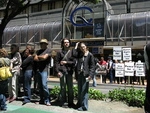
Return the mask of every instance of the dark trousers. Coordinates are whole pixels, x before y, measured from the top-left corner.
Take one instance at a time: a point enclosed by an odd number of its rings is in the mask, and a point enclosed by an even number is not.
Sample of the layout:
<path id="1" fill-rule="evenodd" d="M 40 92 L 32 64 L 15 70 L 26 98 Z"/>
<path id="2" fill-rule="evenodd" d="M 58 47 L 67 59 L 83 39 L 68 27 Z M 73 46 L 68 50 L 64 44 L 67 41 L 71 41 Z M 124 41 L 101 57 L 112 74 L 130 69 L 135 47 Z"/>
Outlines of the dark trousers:
<path id="1" fill-rule="evenodd" d="M 144 105 L 145 113 L 150 113 L 150 71 L 148 69 L 146 77 L 147 81 L 146 94 L 145 102 Z"/>
<path id="2" fill-rule="evenodd" d="M 67 102 L 69 103 L 67 104 L 71 104 L 69 105 L 73 104 L 74 95 L 73 94 L 73 81 L 72 72 L 68 72 L 68 74 L 63 73 L 63 75 L 60 79 L 60 99 L 61 103 L 60 104 L 62 105 Z M 68 99 L 67 97 L 68 95 Z"/>

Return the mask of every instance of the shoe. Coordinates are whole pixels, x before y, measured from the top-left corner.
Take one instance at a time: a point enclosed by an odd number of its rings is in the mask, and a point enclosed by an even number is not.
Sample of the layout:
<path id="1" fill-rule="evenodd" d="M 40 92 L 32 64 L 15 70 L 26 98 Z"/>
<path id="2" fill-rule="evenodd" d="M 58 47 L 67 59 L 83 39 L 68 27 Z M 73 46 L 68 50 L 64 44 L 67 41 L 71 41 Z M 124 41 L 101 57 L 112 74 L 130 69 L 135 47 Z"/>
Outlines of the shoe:
<path id="1" fill-rule="evenodd" d="M 82 107 L 81 107 L 77 109 L 79 110 L 77 111 L 87 111 L 87 109 L 85 109 Z"/>
<path id="2" fill-rule="evenodd" d="M 76 105 L 73 103 L 67 105 L 69 106 L 67 107 L 77 109 Z"/>
<path id="3" fill-rule="evenodd" d="M 30 103 L 30 101 L 23 101 L 22 105 L 24 105 L 28 103 Z"/>
<path id="4" fill-rule="evenodd" d="M 12 101 L 16 100 L 16 97 L 12 97 L 9 101 L 9 103 L 14 102 Z"/>
<path id="5" fill-rule="evenodd" d="M 51 106 L 52 105 L 48 102 L 44 104 L 47 106 Z"/>

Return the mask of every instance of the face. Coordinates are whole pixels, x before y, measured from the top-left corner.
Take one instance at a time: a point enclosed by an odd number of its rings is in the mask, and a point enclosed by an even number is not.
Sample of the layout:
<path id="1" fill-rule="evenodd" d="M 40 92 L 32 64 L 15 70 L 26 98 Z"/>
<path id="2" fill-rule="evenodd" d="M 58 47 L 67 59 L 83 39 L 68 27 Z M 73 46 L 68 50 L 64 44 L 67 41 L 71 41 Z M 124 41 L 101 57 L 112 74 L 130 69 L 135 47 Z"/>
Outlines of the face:
<path id="1" fill-rule="evenodd" d="M 64 40 L 63 46 L 66 48 L 70 47 L 70 44 L 69 40 Z"/>
<path id="2" fill-rule="evenodd" d="M 28 56 L 29 54 L 29 49 L 26 49 L 24 54 L 26 55 L 24 56 Z"/>
<path id="3" fill-rule="evenodd" d="M 85 53 L 87 50 L 87 48 L 85 44 L 83 43 L 81 43 L 80 50 Z"/>
<path id="4" fill-rule="evenodd" d="M 17 48 L 13 46 L 12 45 L 10 49 L 11 53 L 15 53 L 17 50 Z"/>
<path id="5" fill-rule="evenodd" d="M 47 48 L 47 44 L 45 43 L 40 43 L 41 50 L 42 49 L 46 49 Z"/>

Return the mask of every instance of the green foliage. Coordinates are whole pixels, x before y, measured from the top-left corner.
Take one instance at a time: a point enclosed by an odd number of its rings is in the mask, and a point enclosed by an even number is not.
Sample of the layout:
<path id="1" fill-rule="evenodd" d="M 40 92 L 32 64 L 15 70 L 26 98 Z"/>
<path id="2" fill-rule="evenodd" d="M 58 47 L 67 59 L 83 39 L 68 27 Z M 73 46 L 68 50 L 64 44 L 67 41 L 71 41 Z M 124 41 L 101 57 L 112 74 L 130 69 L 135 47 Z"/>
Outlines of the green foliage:
<path id="1" fill-rule="evenodd" d="M 107 94 L 104 94 L 98 90 L 90 88 L 89 91 L 89 99 L 101 100 L 105 100 L 107 96 L 105 95 Z"/>
<path id="2" fill-rule="evenodd" d="M 125 89 L 127 88 L 123 89 L 119 88 L 118 89 L 114 89 L 107 94 L 104 94 L 98 90 L 91 88 L 89 88 L 89 99 L 101 100 L 106 101 L 104 100 L 110 99 L 112 101 L 120 101 L 125 103 L 130 106 L 142 107 L 144 105 L 145 95 L 145 90 L 143 89 L 137 90 L 132 87 L 133 88 Z M 51 97 L 58 98 L 59 92 L 60 92 L 60 88 L 59 86 L 55 86 L 51 91 Z M 73 89 L 74 93 L 74 97 L 77 98 L 78 94 L 78 90 L 77 86 L 74 86 Z"/>
<path id="3" fill-rule="evenodd" d="M 118 88 L 120 89 L 115 89 L 111 91 L 109 91 L 108 96 L 109 99 L 110 97 L 111 101 L 122 101 L 126 103 L 127 105 L 131 106 L 142 107 L 144 105 L 145 95 L 145 91 L 143 89 L 139 90 L 133 89 L 135 88 L 126 89 L 122 89 Z"/>

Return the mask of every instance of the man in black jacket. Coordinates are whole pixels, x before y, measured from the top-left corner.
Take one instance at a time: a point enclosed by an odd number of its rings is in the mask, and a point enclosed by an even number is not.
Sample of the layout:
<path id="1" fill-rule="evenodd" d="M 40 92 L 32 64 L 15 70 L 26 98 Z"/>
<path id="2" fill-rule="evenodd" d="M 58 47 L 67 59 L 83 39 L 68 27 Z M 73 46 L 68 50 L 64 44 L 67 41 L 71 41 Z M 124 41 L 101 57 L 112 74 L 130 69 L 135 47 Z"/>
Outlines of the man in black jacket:
<path id="1" fill-rule="evenodd" d="M 60 96 L 61 106 L 66 107 L 66 106 L 68 102 L 68 107 L 74 107 L 73 98 L 74 100 L 73 93 L 73 68 L 75 64 L 75 62 L 73 58 L 71 56 L 71 50 L 68 49 L 70 49 L 70 45 L 71 41 L 69 39 L 65 38 L 61 41 L 61 44 L 62 50 L 57 53 L 55 61 L 55 70 L 57 75 L 60 79 L 60 88 L 61 88 L 60 92 Z M 66 87 L 66 85 L 68 90 L 67 92 Z M 67 97 L 68 94 L 68 99 Z"/>
<path id="2" fill-rule="evenodd" d="M 146 94 L 145 102 L 144 106 L 145 110 L 145 113 L 150 113 L 150 43 L 148 44 L 144 47 L 144 56 L 146 67 L 146 77 L 147 81 Z"/>

